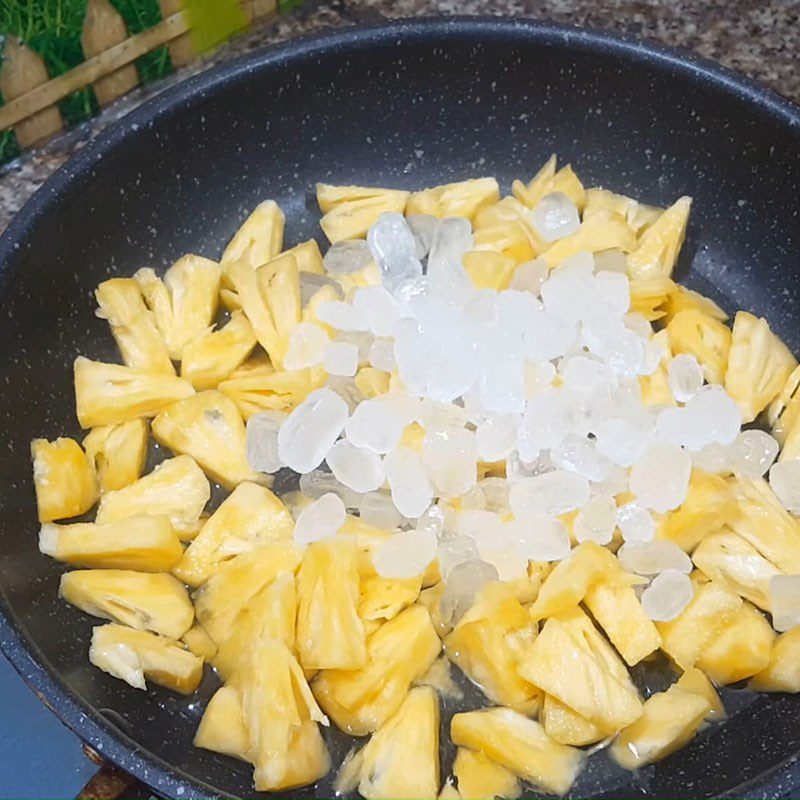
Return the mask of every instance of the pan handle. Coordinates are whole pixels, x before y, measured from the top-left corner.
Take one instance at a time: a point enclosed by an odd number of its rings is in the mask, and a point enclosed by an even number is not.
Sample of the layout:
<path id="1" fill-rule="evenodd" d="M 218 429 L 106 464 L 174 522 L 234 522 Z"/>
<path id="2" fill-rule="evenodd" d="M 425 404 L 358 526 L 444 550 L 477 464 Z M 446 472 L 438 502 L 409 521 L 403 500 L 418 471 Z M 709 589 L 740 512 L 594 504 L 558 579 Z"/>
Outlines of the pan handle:
<path id="1" fill-rule="evenodd" d="M 111 763 L 101 758 L 89 748 L 85 747 L 84 749 L 88 758 L 98 765 L 98 769 L 76 796 L 76 800 L 136 800 L 152 797 L 151 791 L 130 774 Z"/>

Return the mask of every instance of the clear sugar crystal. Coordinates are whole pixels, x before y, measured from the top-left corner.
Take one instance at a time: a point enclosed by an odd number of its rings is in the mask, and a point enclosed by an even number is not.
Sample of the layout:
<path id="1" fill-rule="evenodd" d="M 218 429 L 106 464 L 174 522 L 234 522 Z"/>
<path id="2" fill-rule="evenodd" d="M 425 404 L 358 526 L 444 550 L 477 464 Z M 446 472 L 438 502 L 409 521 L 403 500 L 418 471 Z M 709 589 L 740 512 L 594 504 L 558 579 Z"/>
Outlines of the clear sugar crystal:
<path id="1" fill-rule="evenodd" d="M 544 196 L 532 211 L 533 221 L 537 231 L 544 240 L 550 242 L 567 237 L 577 232 L 580 227 L 580 220 L 577 207 L 567 195 L 561 192 L 554 192 Z"/>
<path id="2" fill-rule="evenodd" d="M 437 540 L 435 535 L 428 531 L 422 531 L 418 530 L 398 533 L 392 536 L 376 550 L 373 556 L 373 564 L 378 574 L 385 578 L 397 579 L 414 577 L 423 573 L 427 567 L 436 556 L 437 548 Z"/>
<path id="3" fill-rule="evenodd" d="M 392 499 L 398 511 L 407 518 L 418 518 L 430 507 L 432 500 L 432 489 L 420 457 L 415 450 L 403 446 L 397 446 L 385 458 L 384 465 L 391 492 Z"/>
<path id="4" fill-rule="evenodd" d="M 772 465 L 779 452 L 779 444 L 772 436 L 763 431 L 754 429 L 741 432 L 732 445 L 733 467 L 735 471 L 748 477 L 759 478 L 766 474 Z"/>
<path id="5" fill-rule="evenodd" d="M 319 364 L 323 359 L 326 346 L 329 340 L 327 333 L 322 327 L 313 323 L 300 322 L 294 326 L 290 334 L 287 353 L 284 359 L 284 368 L 288 370 L 298 370 Z"/>
<path id="6" fill-rule="evenodd" d="M 800 575 L 776 575 L 771 578 L 769 587 L 773 624 L 774 628 L 780 632 L 785 632 L 800 625 Z"/>
<path id="7" fill-rule="evenodd" d="M 246 429 L 246 454 L 249 465 L 254 471 L 272 474 L 278 471 L 283 465 L 278 454 L 278 433 L 281 426 L 288 416 L 284 413 L 275 411 L 265 411 L 253 415 L 248 419 Z"/>
<path id="8" fill-rule="evenodd" d="M 633 465 L 630 480 L 630 487 L 640 505 L 662 513 L 676 508 L 683 503 L 686 497 L 691 469 L 691 459 L 685 451 L 673 444 L 662 442 L 655 442 L 650 445 L 640 459 Z"/>
<path id="9" fill-rule="evenodd" d="M 330 493 L 311 503 L 302 510 L 297 519 L 294 532 L 294 538 L 298 543 L 306 544 L 333 536 L 344 523 L 346 518 L 346 509 L 340 498 L 336 494 Z"/>
<path id="10" fill-rule="evenodd" d="M 787 510 L 794 514 L 800 514 L 800 459 L 777 462 L 770 470 L 769 477 L 770 485 L 781 503 Z"/>
<path id="11" fill-rule="evenodd" d="M 364 269 L 372 262 L 372 256 L 366 242 L 362 240 L 348 240 L 332 244 L 323 258 L 323 266 L 330 275 L 344 275 Z"/>
<path id="12" fill-rule="evenodd" d="M 522 518 L 531 515 L 538 519 L 541 513 L 557 516 L 582 507 L 588 502 L 590 496 L 589 483 L 586 478 L 573 472 L 554 470 L 554 471 L 519 480 L 510 489 L 510 505 L 515 517 Z"/>
<path id="13" fill-rule="evenodd" d="M 384 468 L 380 456 L 373 451 L 363 448 L 357 447 L 347 440 L 342 439 L 335 443 L 328 453 L 327 462 L 333 474 L 342 484 L 356 492 L 363 493 L 374 491 L 381 487 L 385 479 Z"/>
<path id="14" fill-rule="evenodd" d="M 625 542 L 646 542 L 652 540 L 655 535 L 655 521 L 649 512 L 636 503 L 631 502 L 617 509 L 617 523 Z"/>
<path id="15" fill-rule="evenodd" d="M 575 519 L 573 529 L 576 538 L 579 543 L 586 541 L 592 541 L 602 545 L 608 544 L 612 539 L 617 522 L 617 510 L 614 498 L 607 495 L 598 495 L 591 498 L 588 502 L 578 513 Z"/>
<path id="16" fill-rule="evenodd" d="M 692 601 L 694 594 L 693 584 L 687 575 L 676 570 L 668 569 L 657 576 L 641 596 L 642 607 L 648 617 L 654 621 L 664 622 L 676 619 Z"/>
<path id="17" fill-rule="evenodd" d="M 654 575 L 659 574 L 669 569 L 675 570 L 688 575 L 692 571 L 693 565 L 688 555 L 672 541 L 664 539 L 658 539 L 647 542 L 632 542 L 624 544 L 616 554 L 624 568 L 630 572 L 641 575 Z"/>

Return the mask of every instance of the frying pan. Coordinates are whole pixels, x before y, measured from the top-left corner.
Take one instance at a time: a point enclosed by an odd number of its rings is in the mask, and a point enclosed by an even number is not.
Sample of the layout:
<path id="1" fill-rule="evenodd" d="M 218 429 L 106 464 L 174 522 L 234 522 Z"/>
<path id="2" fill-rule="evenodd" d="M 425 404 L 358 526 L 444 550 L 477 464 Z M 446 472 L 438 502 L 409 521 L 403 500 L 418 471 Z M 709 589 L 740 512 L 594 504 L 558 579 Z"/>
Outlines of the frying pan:
<path id="1" fill-rule="evenodd" d="M 79 352 L 103 360 L 117 357 L 105 323 L 94 317 L 93 287 L 110 275 L 126 275 L 147 264 L 161 269 L 189 250 L 214 258 L 253 205 L 267 197 L 276 199 L 287 214 L 287 243 L 320 234 L 311 187 L 318 180 L 415 188 L 480 174 L 497 176 L 506 190 L 514 177 L 528 178 L 553 151 L 574 165 L 582 179 L 662 205 L 687 193 L 696 199 L 678 276 L 732 310 L 743 307 L 765 316 L 795 352 L 800 352 L 797 304 L 800 281 L 800 217 L 796 208 L 800 176 L 800 111 L 787 101 L 713 64 L 631 39 L 526 21 L 458 18 L 354 29 L 297 41 L 221 66 L 159 95 L 109 129 L 50 179 L 21 212 L 0 241 L 0 420 L 5 441 L 0 466 L 0 646 L 36 693 L 91 746 L 165 796 L 253 796 L 249 766 L 191 747 L 193 732 L 216 682 L 208 674 L 197 697 L 183 698 L 164 691 L 138 692 L 90 666 L 86 657 L 93 621 L 56 599 L 60 566 L 39 554 L 28 448 L 33 436 L 78 435 L 72 396 L 71 362 Z M 572 791 L 578 797 L 780 797 L 800 787 L 800 697 L 756 696 L 735 688 L 724 693 L 731 719 L 666 760 L 635 774 L 623 772 L 599 754 Z M 660 688 L 665 676 L 638 670 L 634 677 L 645 690 Z M 292 797 L 331 796 L 330 782 L 291 793 Z M 334 763 L 352 744 L 331 734 Z M 444 708 L 443 731 L 453 709 Z"/>

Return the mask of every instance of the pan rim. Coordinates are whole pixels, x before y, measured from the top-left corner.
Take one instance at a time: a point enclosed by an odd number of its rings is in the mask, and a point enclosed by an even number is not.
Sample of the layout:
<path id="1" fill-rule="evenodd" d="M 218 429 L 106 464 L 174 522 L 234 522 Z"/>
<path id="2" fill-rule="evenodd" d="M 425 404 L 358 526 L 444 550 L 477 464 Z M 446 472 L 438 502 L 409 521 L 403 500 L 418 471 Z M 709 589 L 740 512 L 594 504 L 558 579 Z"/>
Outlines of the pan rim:
<path id="1" fill-rule="evenodd" d="M 649 42 L 629 34 L 588 29 L 525 18 L 456 15 L 423 17 L 348 27 L 298 37 L 221 63 L 163 90 L 109 126 L 49 177 L 15 216 L 0 238 L 0 297 L 17 267 L 10 267 L 19 244 L 62 199 L 88 178 L 101 158 L 137 135 L 146 125 L 195 102 L 254 71 L 279 67 L 285 63 L 324 54 L 343 47 L 354 48 L 399 39 L 411 40 L 436 33 L 445 44 L 449 37 L 472 37 L 476 40 L 494 36 L 616 53 L 635 62 L 650 63 L 722 90 L 739 102 L 767 113 L 779 125 L 786 125 L 800 141 L 800 107 L 773 90 L 744 75 L 684 49 Z M 66 685 L 12 615 L 0 586 L 0 649 L 32 690 L 75 734 L 105 757 L 165 797 L 236 797 L 182 771 L 143 748 Z M 800 784 L 799 754 L 794 754 L 758 775 L 722 793 L 718 797 L 774 798 L 784 780 L 783 793 Z"/>

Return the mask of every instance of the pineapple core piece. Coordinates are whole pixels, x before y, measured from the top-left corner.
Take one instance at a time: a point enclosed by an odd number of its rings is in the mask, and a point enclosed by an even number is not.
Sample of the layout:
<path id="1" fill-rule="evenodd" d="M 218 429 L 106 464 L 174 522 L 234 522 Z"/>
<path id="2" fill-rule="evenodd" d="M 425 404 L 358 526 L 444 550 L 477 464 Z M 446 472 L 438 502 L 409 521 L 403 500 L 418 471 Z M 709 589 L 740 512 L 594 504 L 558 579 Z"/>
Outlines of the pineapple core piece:
<path id="1" fill-rule="evenodd" d="M 68 438 L 59 438 L 52 442 L 42 439 L 34 439 L 31 444 L 31 453 L 39 522 L 45 522 L 78 516 L 90 510 L 99 496 L 91 460 L 75 440 Z"/>
<path id="2" fill-rule="evenodd" d="M 441 645 L 426 608 L 415 604 L 379 627 L 367 640 L 367 664 L 356 670 L 322 670 L 311 684 L 316 698 L 340 729 L 355 736 L 365 735 L 380 727 L 400 706 L 411 684 L 427 672 L 441 650 Z"/>
<path id="3" fill-rule="evenodd" d="M 138 630 L 148 630 L 176 640 L 181 638 L 192 625 L 194 618 L 194 609 L 184 586 L 173 577 L 164 573 L 154 574 L 123 570 L 99 570 L 78 570 L 66 573 L 61 576 L 59 593 L 62 598 L 86 613 L 123 624 Z"/>
<path id="4" fill-rule="evenodd" d="M 135 369 L 174 376 L 175 372 L 166 343 L 156 324 L 155 317 L 145 304 L 139 284 L 132 278 L 114 278 L 101 283 L 94 293 L 99 306 L 97 316 L 108 321 L 125 364 Z"/>
<path id="5" fill-rule="evenodd" d="M 522 792 L 520 781 L 511 771 L 493 761 L 482 752 L 459 747 L 453 765 L 453 773 L 458 782 L 458 796 L 464 800 L 483 800 L 498 797 L 508 800 L 517 800 Z"/>
<path id="6" fill-rule="evenodd" d="M 352 670 L 365 666 L 367 658 L 366 642 L 363 623 L 357 612 L 359 597 L 359 580 L 356 544 L 343 537 L 312 542 L 306 549 L 297 576 L 298 611 L 297 616 L 297 649 L 300 662 L 305 669 L 329 669 Z"/>
<path id="7" fill-rule="evenodd" d="M 180 540 L 167 516 L 138 515 L 107 524 L 79 523 L 68 525 L 44 524 L 40 530 L 39 547 L 41 552 L 67 564 L 89 568 L 124 569 L 146 572 L 161 572 L 170 570 L 180 559 L 182 555 Z"/>
<path id="8" fill-rule="evenodd" d="M 92 664 L 111 675 L 124 681 L 134 688 L 146 689 L 145 679 L 183 694 L 190 694 L 196 690 L 203 676 L 203 659 L 192 653 L 178 642 L 146 631 L 135 630 L 125 626 L 113 623 L 93 628 L 89 659 Z"/>
<path id="9" fill-rule="evenodd" d="M 219 391 L 209 390 L 173 404 L 165 409 L 153 420 L 152 427 L 153 435 L 158 442 L 176 453 L 184 453 L 192 456 L 211 478 L 230 490 L 243 481 L 251 480 L 259 482 L 260 478 L 250 467 L 246 457 L 246 442 L 245 427 L 240 414 L 234 403 Z"/>
<path id="10" fill-rule="evenodd" d="M 508 289 L 512 277 L 517 265 L 516 261 L 500 252 L 488 250 L 475 250 L 464 253 L 463 266 L 473 285 L 477 289 L 491 289 L 499 291 Z"/>
<path id="11" fill-rule="evenodd" d="M 695 667 L 684 672 L 674 685 L 681 690 L 700 695 L 709 702 L 709 710 L 706 714 L 706 720 L 711 721 L 724 719 L 727 715 L 719 695 L 705 673 Z"/>
<path id="12" fill-rule="evenodd" d="M 707 699 L 698 694 L 687 692 L 673 685 L 667 691 L 654 694 L 645 702 L 643 712 L 639 719 L 622 731 L 610 748 L 611 756 L 624 768 L 633 770 L 664 758 L 688 743 L 694 736 L 710 710 L 710 705 Z"/>
<path id="13" fill-rule="evenodd" d="M 173 574 L 192 587 L 198 587 L 208 579 L 221 564 L 274 538 L 290 538 L 294 527 L 294 521 L 282 501 L 267 488 L 250 482 L 243 482 L 231 493 L 205 522 L 197 535 L 189 545 L 179 563 L 173 570 Z"/>
<path id="14" fill-rule="evenodd" d="M 729 350 L 731 345 L 731 331 L 724 323 L 698 309 L 687 309 L 679 312 L 670 320 L 666 328 L 669 336 L 670 346 L 674 354 L 688 353 L 696 357 L 702 368 L 707 383 L 720 384 L 724 382 Z"/>
<path id="15" fill-rule="evenodd" d="M 370 228 L 382 213 L 391 212 L 403 214 L 410 193 L 405 191 L 356 186 L 337 186 L 321 183 L 316 183 L 316 194 L 318 203 L 323 215 L 320 221 L 320 226 L 331 243 L 349 239 L 364 238 Z"/>
<path id="16" fill-rule="evenodd" d="M 685 236 L 692 200 L 688 197 L 681 197 L 667 209 L 640 235 L 637 248 L 628 255 L 628 270 L 632 278 L 636 279 L 650 277 L 670 277 L 675 266 Z"/>
<path id="17" fill-rule="evenodd" d="M 189 382 L 177 377 L 137 370 L 121 365 L 92 361 L 79 355 L 74 362 L 74 382 L 77 416 L 82 429 L 122 423 L 132 419 L 155 416 L 160 410 L 176 401 L 194 394 L 194 390 Z"/>
<path id="18" fill-rule="evenodd" d="M 134 419 L 115 425 L 102 426 L 92 429 L 84 439 L 83 446 L 94 465 L 101 492 L 107 492 L 121 489 L 138 480 L 144 470 L 147 454 L 149 427 L 145 419 Z"/>
<path id="19" fill-rule="evenodd" d="M 457 714 L 452 718 L 450 731 L 453 743 L 480 752 L 524 781 L 530 782 L 538 789 L 562 796 L 569 790 L 584 764 L 585 756 L 579 749 L 559 744 L 549 738 L 539 723 L 507 708 L 494 708 Z"/>
<path id="20" fill-rule="evenodd" d="M 438 218 L 458 216 L 471 219 L 480 208 L 500 200 L 499 185 L 494 177 L 471 179 L 455 183 L 446 184 L 412 193 L 408 198 L 405 211 L 406 215 L 428 214 Z"/>
<path id="21" fill-rule="evenodd" d="M 595 725 L 552 696 L 545 694 L 540 717 L 540 721 L 549 737 L 560 744 L 579 746 L 583 746 L 595 743 L 605 738 L 605 734 Z"/>
<path id="22" fill-rule="evenodd" d="M 367 800 L 395 800 L 400 797 L 409 800 L 428 800 L 436 797 L 439 789 L 439 706 L 436 692 L 428 687 L 418 687 L 410 690 L 395 714 L 375 732 L 369 742 L 349 760 L 345 761 L 336 783 L 337 793 L 348 792 L 357 786 L 359 794 Z"/>
<path id="23" fill-rule="evenodd" d="M 749 688 L 762 692 L 779 692 L 796 693 L 800 692 L 800 627 L 796 627 L 777 637 L 771 649 L 767 666 L 750 680 Z"/>
<path id="24" fill-rule="evenodd" d="M 184 347 L 195 338 L 206 333 L 212 324 L 218 308 L 220 283 L 223 269 L 215 262 L 199 256 L 190 254 L 182 257 L 167 270 L 162 281 L 152 269 L 146 268 L 138 270 L 134 276 L 154 317 L 172 359 L 181 361 Z"/>
<path id="25" fill-rule="evenodd" d="M 190 456 L 183 455 L 162 462 L 152 472 L 126 487 L 103 494 L 97 513 L 97 523 L 102 524 L 115 522 L 131 516 L 144 515 L 167 516 L 175 529 L 183 538 L 192 538 L 198 530 L 200 516 L 210 497 L 209 483 L 199 466 Z"/>

